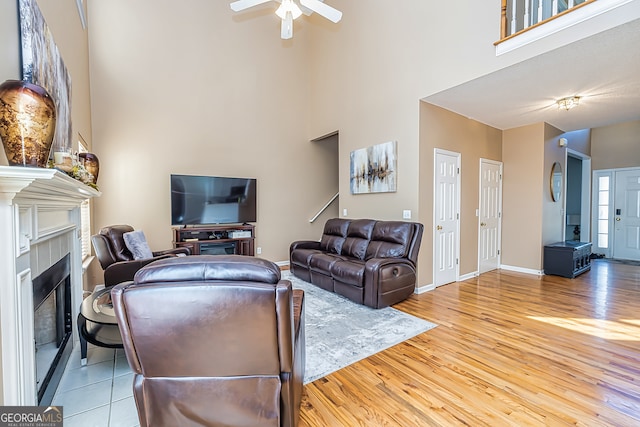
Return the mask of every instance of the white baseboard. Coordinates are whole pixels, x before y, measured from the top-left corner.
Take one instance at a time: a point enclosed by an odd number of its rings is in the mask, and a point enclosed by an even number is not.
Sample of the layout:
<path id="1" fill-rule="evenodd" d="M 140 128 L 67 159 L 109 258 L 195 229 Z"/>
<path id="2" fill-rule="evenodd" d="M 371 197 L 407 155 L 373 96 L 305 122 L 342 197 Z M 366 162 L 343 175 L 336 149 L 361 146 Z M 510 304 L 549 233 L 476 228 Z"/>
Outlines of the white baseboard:
<path id="1" fill-rule="evenodd" d="M 518 272 L 528 274 L 536 275 L 540 276 L 544 275 L 544 274 L 543 270 L 537 270 L 519 267 L 515 266 L 511 266 L 503 264 L 499 267 L 504 270 Z"/>
<path id="2" fill-rule="evenodd" d="M 429 285 L 425 285 L 418 287 L 416 287 L 414 291 L 415 294 L 420 294 L 425 293 L 431 291 L 435 289 L 435 286 L 432 284 L 427 284 Z"/>
<path id="3" fill-rule="evenodd" d="M 479 275 L 477 271 L 476 271 L 460 276 L 458 279 L 459 282 L 474 278 L 478 276 Z"/>

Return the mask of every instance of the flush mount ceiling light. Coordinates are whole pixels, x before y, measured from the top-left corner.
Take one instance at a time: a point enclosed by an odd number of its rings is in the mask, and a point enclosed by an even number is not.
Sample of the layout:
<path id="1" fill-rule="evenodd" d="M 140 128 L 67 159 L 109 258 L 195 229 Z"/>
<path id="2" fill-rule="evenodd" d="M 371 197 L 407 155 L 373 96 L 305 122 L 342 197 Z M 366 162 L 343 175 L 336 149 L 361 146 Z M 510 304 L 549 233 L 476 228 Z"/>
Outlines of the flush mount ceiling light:
<path id="1" fill-rule="evenodd" d="M 573 96 L 572 97 L 568 97 L 564 98 L 561 99 L 556 102 L 557 104 L 559 109 L 569 110 L 579 105 L 580 96 Z"/>
<path id="2" fill-rule="evenodd" d="M 290 39 L 293 35 L 293 21 L 303 14 L 309 15 L 314 12 L 335 23 L 339 22 L 342 17 L 342 13 L 336 9 L 323 3 L 324 0 L 299 0 L 300 7 L 294 0 L 237 0 L 230 4 L 231 9 L 236 12 L 242 11 L 249 8 L 272 1 L 276 1 L 282 3 L 275 12 L 282 21 L 281 28 L 281 39 Z"/>

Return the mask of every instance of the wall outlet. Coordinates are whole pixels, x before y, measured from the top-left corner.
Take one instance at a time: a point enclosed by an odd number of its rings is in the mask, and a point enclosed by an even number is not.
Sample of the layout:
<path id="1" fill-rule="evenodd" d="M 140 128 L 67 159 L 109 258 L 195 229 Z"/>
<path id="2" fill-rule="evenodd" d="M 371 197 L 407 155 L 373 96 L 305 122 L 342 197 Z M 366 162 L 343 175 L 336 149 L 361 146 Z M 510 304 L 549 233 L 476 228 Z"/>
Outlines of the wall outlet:
<path id="1" fill-rule="evenodd" d="M 344 208 L 343 211 L 343 216 L 345 217 L 349 214 L 346 212 L 348 212 L 346 208 Z"/>
<path id="2" fill-rule="evenodd" d="M 411 210 L 403 210 L 403 219 L 411 219 Z"/>
<path id="3" fill-rule="evenodd" d="M 257 255 L 261 254 L 262 250 L 262 248 L 261 247 L 257 247 L 256 250 L 256 254 L 259 254 Z"/>

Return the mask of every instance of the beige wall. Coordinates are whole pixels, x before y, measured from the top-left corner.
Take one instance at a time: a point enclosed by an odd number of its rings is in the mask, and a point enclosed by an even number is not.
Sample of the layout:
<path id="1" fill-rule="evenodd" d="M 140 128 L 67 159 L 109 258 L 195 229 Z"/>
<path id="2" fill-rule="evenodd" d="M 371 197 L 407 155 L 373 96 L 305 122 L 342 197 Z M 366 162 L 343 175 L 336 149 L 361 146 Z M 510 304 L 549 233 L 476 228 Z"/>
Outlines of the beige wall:
<path id="1" fill-rule="evenodd" d="M 545 124 L 540 123 L 503 131 L 502 150 L 502 159 L 504 163 L 503 174 L 503 217 L 502 240 L 502 264 L 525 269 L 542 270 L 542 224 L 543 200 L 545 196 L 544 177 L 545 158 L 544 154 Z"/>
<path id="2" fill-rule="evenodd" d="M 75 134 L 81 134 L 101 160 L 100 187 L 104 195 L 94 203 L 94 230 L 104 225 L 125 222 L 145 230 L 153 248 L 170 246 L 168 175 L 174 173 L 258 177 L 259 196 L 257 236 L 265 257 L 277 261 L 286 260 L 289 242 L 301 238 L 319 238 L 324 220 L 347 208 L 349 217 L 400 219 L 405 208 L 430 231 L 431 215 L 433 147 L 438 146 L 463 153 L 463 234 L 466 238 L 461 259 L 461 275 L 477 269 L 477 232 L 474 219 L 466 216 L 477 207 L 477 182 L 468 183 L 467 176 L 477 180 L 478 157 L 494 158 L 506 154 L 516 159 L 513 172 L 532 165 L 518 155 L 522 149 L 514 145 L 494 155 L 496 130 L 459 118 L 463 140 L 493 141 L 484 146 L 459 142 L 448 136 L 435 143 L 447 128 L 434 124 L 419 99 L 517 62 L 558 45 L 553 38 L 496 58 L 493 43 L 499 36 L 499 2 L 432 3 L 415 0 L 395 3 L 391 10 L 383 0 L 371 0 L 366 8 L 353 1 L 333 0 L 332 5 L 345 12 L 342 22 L 334 25 L 316 15 L 295 22 L 295 38 L 286 42 L 279 39 L 279 24 L 270 5 L 242 14 L 232 14 L 227 3 L 202 0 L 171 2 L 113 0 L 88 4 L 89 43 L 81 27 L 74 0 L 38 0 L 73 80 L 72 120 Z M 391 140 L 398 141 L 398 192 L 355 196 L 349 193 L 349 155 L 352 150 Z M 419 284 L 431 284 L 431 237 L 427 234 L 422 245 Z M 15 56 L 15 43 L 9 40 L 11 21 L 0 27 L 3 56 Z M 313 225 L 307 221 L 338 189 L 341 199 Z M 337 129 L 340 141 L 329 148 L 308 141 Z M 503 233 L 503 243 L 520 249 L 519 230 L 522 225 L 516 218 L 512 233 Z M 15 79 L 15 66 L 5 61 L 0 67 L 1 77 Z M 4 21 L 16 4 L 7 1 L 0 6 Z M 537 178 L 542 192 L 544 165 L 541 156 Z M 451 32 L 451 20 L 452 16 L 465 32 Z M 510 260 L 503 246 L 503 262 Z M 543 145 L 543 132 L 535 141 Z M 91 50 L 90 74 L 87 51 Z"/>
<path id="3" fill-rule="evenodd" d="M 623 168 L 640 166 L 640 120 L 592 129 L 592 170 Z"/>
<path id="4" fill-rule="evenodd" d="M 543 178 L 542 205 L 542 232 L 541 245 L 553 243 L 563 240 L 564 210 L 563 200 L 565 196 L 561 196 L 561 201 L 553 201 L 551 194 L 551 173 L 552 167 L 555 162 L 559 163 L 562 169 L 563 181 L 563 187 L 565 186 L 566 172 L 566 149 L 559 146 L 559 139 L 563 134 L 563 132 L 548 124 L 544 124 L 544 165 L 542 173 Z"/>
<path id="5" fill-rule="evenodd" d="M 8 79 L 21 79 L 20 49 L 19 28 L 19 23 L 17 17 L 18 10 L 17 7 L 17 1 L 5 1 L 0 4 L 0 73 L 1 83 Z"/>
<path id="6" fill-rule="evenodd" d="M 566 149 L 558 144 L 561 137 L 568 139 L 572 149 L 588 154 L 589 144 L 588 131 L 565 133 L 549 124 L 542 123 L 503 131 L 503 151 L 504 169 L 502 263 L 507 266 L 536 271 L 543 271 L 543 245 L 563 241 L 564 207 L 563 201 L 553 201 L 551 194 L 551 167 L 557 162 L 562 170 L 563 180 L 566 179 Z"/>
<path id="7" fill-rule="evenodd" d="M 22 76 L 20 58 L 19 23 L 17 17 L 18 10 L 16 1 L 3 1 L 0 6 L 0 84 L 6 80 L 20 80 Z M 0 150 L 0 165 L 6 166 L 8 162 L 6 157 L 5 150 Z"/>
<path id="8" fill-rule="evenodd" d="M 567 148 L 589 156 L 591 156 L 591 129 L 586 129 L 563 133 L 561 136 L 567 139 Z"/>
<path id="9" fill-rule="evenodd" d="M 312 119 L 309 124 L 311 135 L 319 135 L 336 130 L 340 132 L 340 164 L 339 168 L 340 214 L 346 209 L 350 218 L 360 217 L 401 220 L 403 210 L 412 210 L 412 220 L 422 222 L 428 231 L 431 226 L 432 205 L 421 201 L 432 189 L 432 175 L 425 181 L 422 159 L 427 154 L 433 163 L 433 146 L 424 147 L 422 143 L 421 104 L 419 99 L 502 66 L 516 58 L 496 58 L 493 43 L 498 38 L 499 20 L 499 2 L 493 8 L 479 2 L 466 2 L 456 15 L 457 24 L 465 28 L 465 32 L 450 32 L 451 24 L 442 16 L 452 16 L 451 4 L 419 1 L 395 2 L 392 9 L 383 0 L 371 0 L 364 9 L 357 1 L 334 0 L 331 5 L 343 11 L 343 20 L 335 26 L 312 15 L 310 48 L 314 53 L 310 58 L 311 98 L 310 111 Z M 361 195 L 351 195 L 349 188 L 349 156 L 351 151 L 387 141 L 398 141 L 398 188 L 396 192 Z M 421 244 L 418 285 L 432 284 L 431 237 L 427 233 Z M 448 34 L 445 38 L 433 36 L 438 34 Z M 464 269 L 476 269 L 465 263 Z"/>
<path id="10" fill-rule="evenodd" d="M 294 39 L 285 42 L 279 38 L 279 23 L 271 8 L 261 9 L 242 15 L 233 15 L 227 2 L 199 0 L 172 2 L 112 0 L 89 3 L 89 10 L 94 146 L 101 163 L 99 185 L 103 195 L 96 203 L 96 227 L 124 222 L 144 231 L 153 249 L 171 247 L 169 175 L 173 173 L 258 178 L 258 216 L 256 226 L 256 245 L 262 248 L 262 256 L 273 261 L 287 261 L 289 244 L 296 239 L 319 239 L 324 222 L 335 207 L 312 225 L 308 221 L 337 191 L 337 142 L 330 145 L 308 141 L 321 135 L 309 132 L 309 56 L 313 53 L 306 48 L 308 32 L 296 26 Z"/>
<path id="11" fill-rule="evenodd" d="M 433 284 L 433 198 L 434 152 L 435 148 L 461 153 L 460 221 L 460 274 L 463 275 L 476 272 L 478 267 L 478 218 L 475 210 L 479 208 L 480 166 L 480 158 L 502 161 L 502 132 L 499 130 L 433 105 L 421 101 L 420 106 L 420 192 L 419 196 L 421 221 L 425 226 L 422 248 L 419 256 L 420 276 L 420 286 Z"/>

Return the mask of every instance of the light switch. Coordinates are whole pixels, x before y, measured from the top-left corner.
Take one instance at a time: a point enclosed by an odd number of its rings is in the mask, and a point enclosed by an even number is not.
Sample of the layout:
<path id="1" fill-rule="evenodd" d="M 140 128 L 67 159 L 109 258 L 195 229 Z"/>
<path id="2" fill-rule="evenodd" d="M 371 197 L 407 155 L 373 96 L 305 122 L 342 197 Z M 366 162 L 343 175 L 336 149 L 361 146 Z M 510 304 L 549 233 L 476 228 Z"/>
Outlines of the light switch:
<path id="1" fill-rule="evenodd" d="M 347 210 L 345 207 L 343 210 L 343 216 L 346 217 L 348 215 Z"/>

